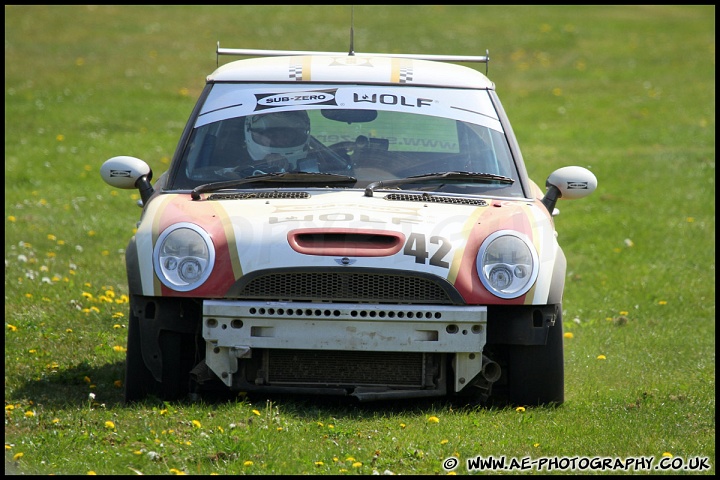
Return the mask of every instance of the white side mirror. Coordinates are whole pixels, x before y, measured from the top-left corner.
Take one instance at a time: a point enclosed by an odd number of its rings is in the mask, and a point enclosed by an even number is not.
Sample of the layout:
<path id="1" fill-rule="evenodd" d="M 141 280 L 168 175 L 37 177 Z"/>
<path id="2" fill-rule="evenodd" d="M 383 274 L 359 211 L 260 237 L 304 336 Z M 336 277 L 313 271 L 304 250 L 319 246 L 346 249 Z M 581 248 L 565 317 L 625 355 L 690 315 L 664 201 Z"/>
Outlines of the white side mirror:
<path id="1" fill-rule="evenodd" d="M 114 187 L 124 189 L 138 188 L 137 181 L 142 177 L 147 176 L 148 182 L 152 175 L 151 169 L 146 162 L 137 158 L 128 156 L 117 156 L 106 161 L 100 168 L 100 174 L 105 182 Z"/>
<path id="2" fill-rule="evenodd" d="M 594 192 L 597 187 L 597 179 L 593 173 L 583 167 L 573 166 L 567 166 L 559 169 L 550 174 L 546 183 L 546 187 L 552 185 L 558 188 L 563 199 L 575 199 L 582 198 L 589 195 Z"/>
<path id="3" fill-rule="evenodd" d="M 555 205 L 558 199 L 577 199 L 585 197 L 594 192 L 597 187 L 597 179 L 593 173 L 583 167 L 573 166 L 568 166 L 556 170 L 547 178 L 546 185 L 548 189 L 546 194 L 542 200 L 548 211 L 555 215 Z"/>

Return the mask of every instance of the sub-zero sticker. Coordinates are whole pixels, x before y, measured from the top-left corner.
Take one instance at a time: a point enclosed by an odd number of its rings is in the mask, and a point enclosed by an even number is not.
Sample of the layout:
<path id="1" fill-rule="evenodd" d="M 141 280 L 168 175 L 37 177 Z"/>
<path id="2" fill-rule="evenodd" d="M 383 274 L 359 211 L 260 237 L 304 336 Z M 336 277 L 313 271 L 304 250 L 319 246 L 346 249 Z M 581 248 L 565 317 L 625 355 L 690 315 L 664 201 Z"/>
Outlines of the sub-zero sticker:
<path id="1" fill-rule="evenodd" d="M 285 106 L 298 105 L 329 105 L 336 106 L 335 94 L 336 90 L 317 91 L 308 91 L 266 94 L 256 94 L 257 102 L 256 110 Z"/>

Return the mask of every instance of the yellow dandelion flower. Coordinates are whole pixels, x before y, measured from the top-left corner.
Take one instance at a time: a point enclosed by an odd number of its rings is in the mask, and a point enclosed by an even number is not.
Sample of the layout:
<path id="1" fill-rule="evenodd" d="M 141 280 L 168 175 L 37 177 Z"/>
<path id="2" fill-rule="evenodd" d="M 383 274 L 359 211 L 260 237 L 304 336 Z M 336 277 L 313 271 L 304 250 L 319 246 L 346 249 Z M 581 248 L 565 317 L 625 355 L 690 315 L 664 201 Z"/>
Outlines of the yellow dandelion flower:
<path id="1" fill-rule="evenodd" d="M 252 412 L 254 414 L 258 416 L 262 415 L 261 414 L 257 409 L 253 409 Z"/>
<path id="2" fill-rule="evenodd" d="M 314 462 L 314 465 L 317 466 L 323 466 L 324 464 L 325 463 L 321 461 L 318 461 Z"/>
<path id="3" fill-rule="evenodd" d="M 13 448 L 10 445 L 6 444 L 5 445 L 5 450 L 10 450 Z"/>
<path id="4" fill-rule="evenodd" d="M 224 431 L 223 427 L 219 426 L 217 426 L 217 430 L 221 433 L 224 433 Z"/>
<path id="5" fill-rule="evenodd" d="M 328 428 L 330 429 L 334 429 L 334 425 L 330 424 L 328 424 Z"/>
<path id="6" fill-rule="evenodd" d="M 619 314 L 621 315 L 625 315 L 625 316 L 629 314 L 629 312 L 625 311 L 620 311 Z"/>
<path id="7" fill-rule="evenodd" d="M 82 297 L 89 299 L 92 299 L 93 297 L 93 295 L 91 293 L 82 291 Z"/>
<path id="8" fill-rule="evenodd" d="M 533 447 L 537 448 L 541 445 L 539 443 L 535 443 L 534 442 Z"/>
<path id="9" fill-rule="evenodd" d="M 10 411 L 14 409 L 15 408 L 14 405 L 10 404 L 8 405 L 6 405 L 5 408 L 6 411 Z"/>
<path id="10" fill-rule="evenodd" d="M 35 416 L 35 412 L 29 410 L 25 412 L 24 416 L 27 418 L 31 418 Z"/>
<path id="11" fill-rule="evenodd" d="M 406 424 L 402 423 L 400 423 L 400 428 L 404 429 L 405 427 L 406 429 Z"/>
<path id="12" fill-rule="evenodd" d="M 123 327 L 119 324 L 114 324 L 113 327 L 113 329 L 120 329 Z"/>
<path id="13" fill-rule="evenodd" d="M 350 462 L 355 462 L 355 458 L 350 456 L 346 458 L 345 461 Z"/>
<path id="14" fill-rule="evenodd" d="M 132 452 L 134 453 L 133 454 L 137 455 L 141 455 L 144 453 L 140 450 L 136 450 Z"/>
<path id="15" fill-rule="evenodd" d="M 34 296 L 30 293 L 26 293 L 25 296 L 27 298 L 32 299 L 33 297 Z"/>
<path id="16" fill-rule="evenodd" d="M 54 418 L 52 421 L 53 424 L 57 424 L 61 422 L 60 421 L 59 418 Z"/>
<path id="17" fill-rule="evenodd" d="M 194 427 L 199 428 L 201 427 L 201 423 L 197 420 L 192 420 L 192 424 Z"/>
<path id="18" fill-rule="evenodd" d="M 115 352 L 125 352 L 127 351 L 125 347 L 117 345 L 112 347 Z"/>
<path id="19" fill-rule="evenodd" d="M 695 218 L 693 217 L 687 217 L 686 220 L 688 223 L 693 223 L 695 220 Z"/>
<path id="20" fill-rule="evenodd" d="M 174 474 L 175 475 L 185 475 L 185 472 L 177 469 L 172 468 L 171 470 L 170 468 L 170 473 Z"/>
<path id="21" fill-rule="evenodd" d="M 354 462 L 352 465 L 353 468 L 358 468 L 362 466 L 363 465 L 362 462 Z"/>
<path id="22" fill-rule="evenodd" d="M 661 300 L 657 303 L 660 305 L 666 305 L 667 303 L 667 301 L 663 300 Z"/>
<path id="23" fill-rule="evenodd" d="M 57 240 L 57 238 L 56 236 L 52 234 L 48 234 L 47 237 L 48 240 L 53 241 Z"/>
<path id="24" fill-rule="evenodd" d="M 283 431 L 283 428 L 281 427 L 277 427 L 277 431 L 279 432 Z"/>
<path id="25" fill-rule="evenodd" d="M 104 424 L 105 428 L 110 429 L 115 429 L 115 425 L 114 422 L 107 420 Z"/>
<path id="26" fill-rule="evenodd" d="M 168 410 L 166 409 L 161 409 L 159 412 L 160 415 L 166 415 L 168 412 Z"/>
<path id="27" fill-rule="evenodd" d="M 567 332 L 563 335 L 565 339 L 570 339 L 574 338 L 574 336 L 572 332 Z"/>
<path id="28" fill-rule="evenodd" d="M 243 463 L 243 466 L 248 467 L 253 465 L 253 461 L 248 460 Z"/>
<path id="29" fill-rule="evenodd" d="M 664 457 L 672 458 L 674 456 L 669 452 L 665 452 L 661 455 Z"/>
<path id="30" fill-rule="evenodd" d="M 444 439 L 440 441 L 440 444 L 443 445 L 447 444 L 450 441 L 446 439 Z"/>
<path id="31" fill-rule="evenodd" d="M 13 460 L 16 461 L 17 461 L 24 456 L 24 453 L 22 452 L 18 452 L 13 456 Z"/>
<path id="32" fill-rule="evenodd" d="M 57 243 L 57 245 L 61 245 L 59 246 L 65 245 L 65 241 L 63 240 L 58 240 Z"/>
<path id="33" fill-rule="evenodd" d="M 115 312 L 112 317 L 115 318 L 120 318 L 124 317 L 124 313 L 120 312 Z"/>
<path id="34" fill-rule="evenodd" d="M 17 331 L 18 329 L 17 327 L 11 324 L 7 324 L 8 331 L 9 330 L 13 332 Z"/>
<path id="35" fill-rule="evenodd" d="M 56 136 L 56 140 L 60 142 L 64 141 L 65 137 L 63 134 L 59 134 Z"/>
<path id="36" fill-rule="evenodd" d="M 16 217 L 12 215 L 11 215 L 7 217 L 7 220 L 10 222 L 14 222 L 16 221 Z"/>
<path id="37" fill-rule="evenodd" d="M 517 412 L 521 413 L 526 411 L 525 407 L 521 406 L 519 406 L 516 408 L 516 412 Z"/>
<path id="38" fill-rule="evenodd" d="M 69 328 L 68 328 L 64 331 L 67 333 L 73 333 L 73 330 Z"/>
<path id="39" fill-rule="evenodd" d="M 430 423 L 439 423 L 439 418 L 435 416 L 430 416 L 427 421 Z"/>
<path id="40" fill-rule="evenodd" d="M 317 422 L 317 426 L 322 427 L 325 425 L 321 422 Z"/>
<path id="41" fill-rule="evenodd" d="M 606 356 L 601 354 L 597 356 L 597 359 L 600 360 L 606 360 Z"/>
<path id="42" fill-rule="evenodd" d="M 93 230 L 91 230 L 87 232 L 88 236 L 92 237 L 96 235 L 96 232 Z"/>

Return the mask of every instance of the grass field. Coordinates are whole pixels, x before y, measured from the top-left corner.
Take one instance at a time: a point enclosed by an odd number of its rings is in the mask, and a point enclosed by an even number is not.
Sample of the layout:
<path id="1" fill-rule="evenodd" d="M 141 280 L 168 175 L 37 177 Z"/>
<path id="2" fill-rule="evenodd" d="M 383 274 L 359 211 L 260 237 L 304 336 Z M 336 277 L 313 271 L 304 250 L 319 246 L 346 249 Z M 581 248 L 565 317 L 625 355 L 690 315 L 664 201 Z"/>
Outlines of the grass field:
<path id="1" fill-rule="evenodd" d="M 540 459 L 653 458 L 653 465 L 690 465 L 700 457 L 710 468 L 678 472 L 715 474 L 715 6 L 479 7 L 429 6 L 355 6 L 355 51 L 479 55 L 490 50 L 489 72 L 520 141 L 529 173 L 540 185 L 555 168 L 576 164 L 591 169 L 599 179 L 598 191 L 586 200 L 559 204 L 558 233 L 569 262 L 564 302 L 566 401 L 561 408 L 495 409 L 467 408 L 443 402 L 358 405 L 304 398 L 243 398 L 221 403 L 121 404 L 128 312 L 124 251 L 140 213 L 137 192 L 114 190 L 100 180 L 99 165 L 114 155 L 132 155 L 148 161 L 157 176 L 165 170 L 206 76 L 216 67 L 215 46 L 246 48 L 345 51 L 349 44 L 350 6 L 5 6 L 5 456 L 6 474 L 371 474 L 445 474 L 444 459 L 459 458 L 456 473 L 467 473 L 466 460 L 481 456 Z M 552 473 L 635 473 L 575 468 Z M 677 474 L 670 468 L 651 472 Z"/>

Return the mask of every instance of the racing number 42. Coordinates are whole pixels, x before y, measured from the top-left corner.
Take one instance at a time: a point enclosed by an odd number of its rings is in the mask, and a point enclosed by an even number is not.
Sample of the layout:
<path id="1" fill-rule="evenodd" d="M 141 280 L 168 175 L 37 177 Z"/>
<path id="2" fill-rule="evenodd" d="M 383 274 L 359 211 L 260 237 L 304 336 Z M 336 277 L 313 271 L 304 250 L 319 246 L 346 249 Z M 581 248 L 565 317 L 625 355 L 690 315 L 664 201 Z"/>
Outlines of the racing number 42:
<path id="1" fill-rule="evenodd" d="M 426 235 L 420 233 L 412 233 L 409 236 L 404 248 L 404 254 L 415 258 L 415 263 L 425 264 L 429 256 L 429 261 L 430 265 L 437 266 L 443 268 L 449 268 L 449 262 L 442 259 L 451 251 L 451 244 L 449 240 L 440 236 L 430 236 L 429 242 L 434 245 L 439 245 L 431 257 L 427 247 Z"/>

